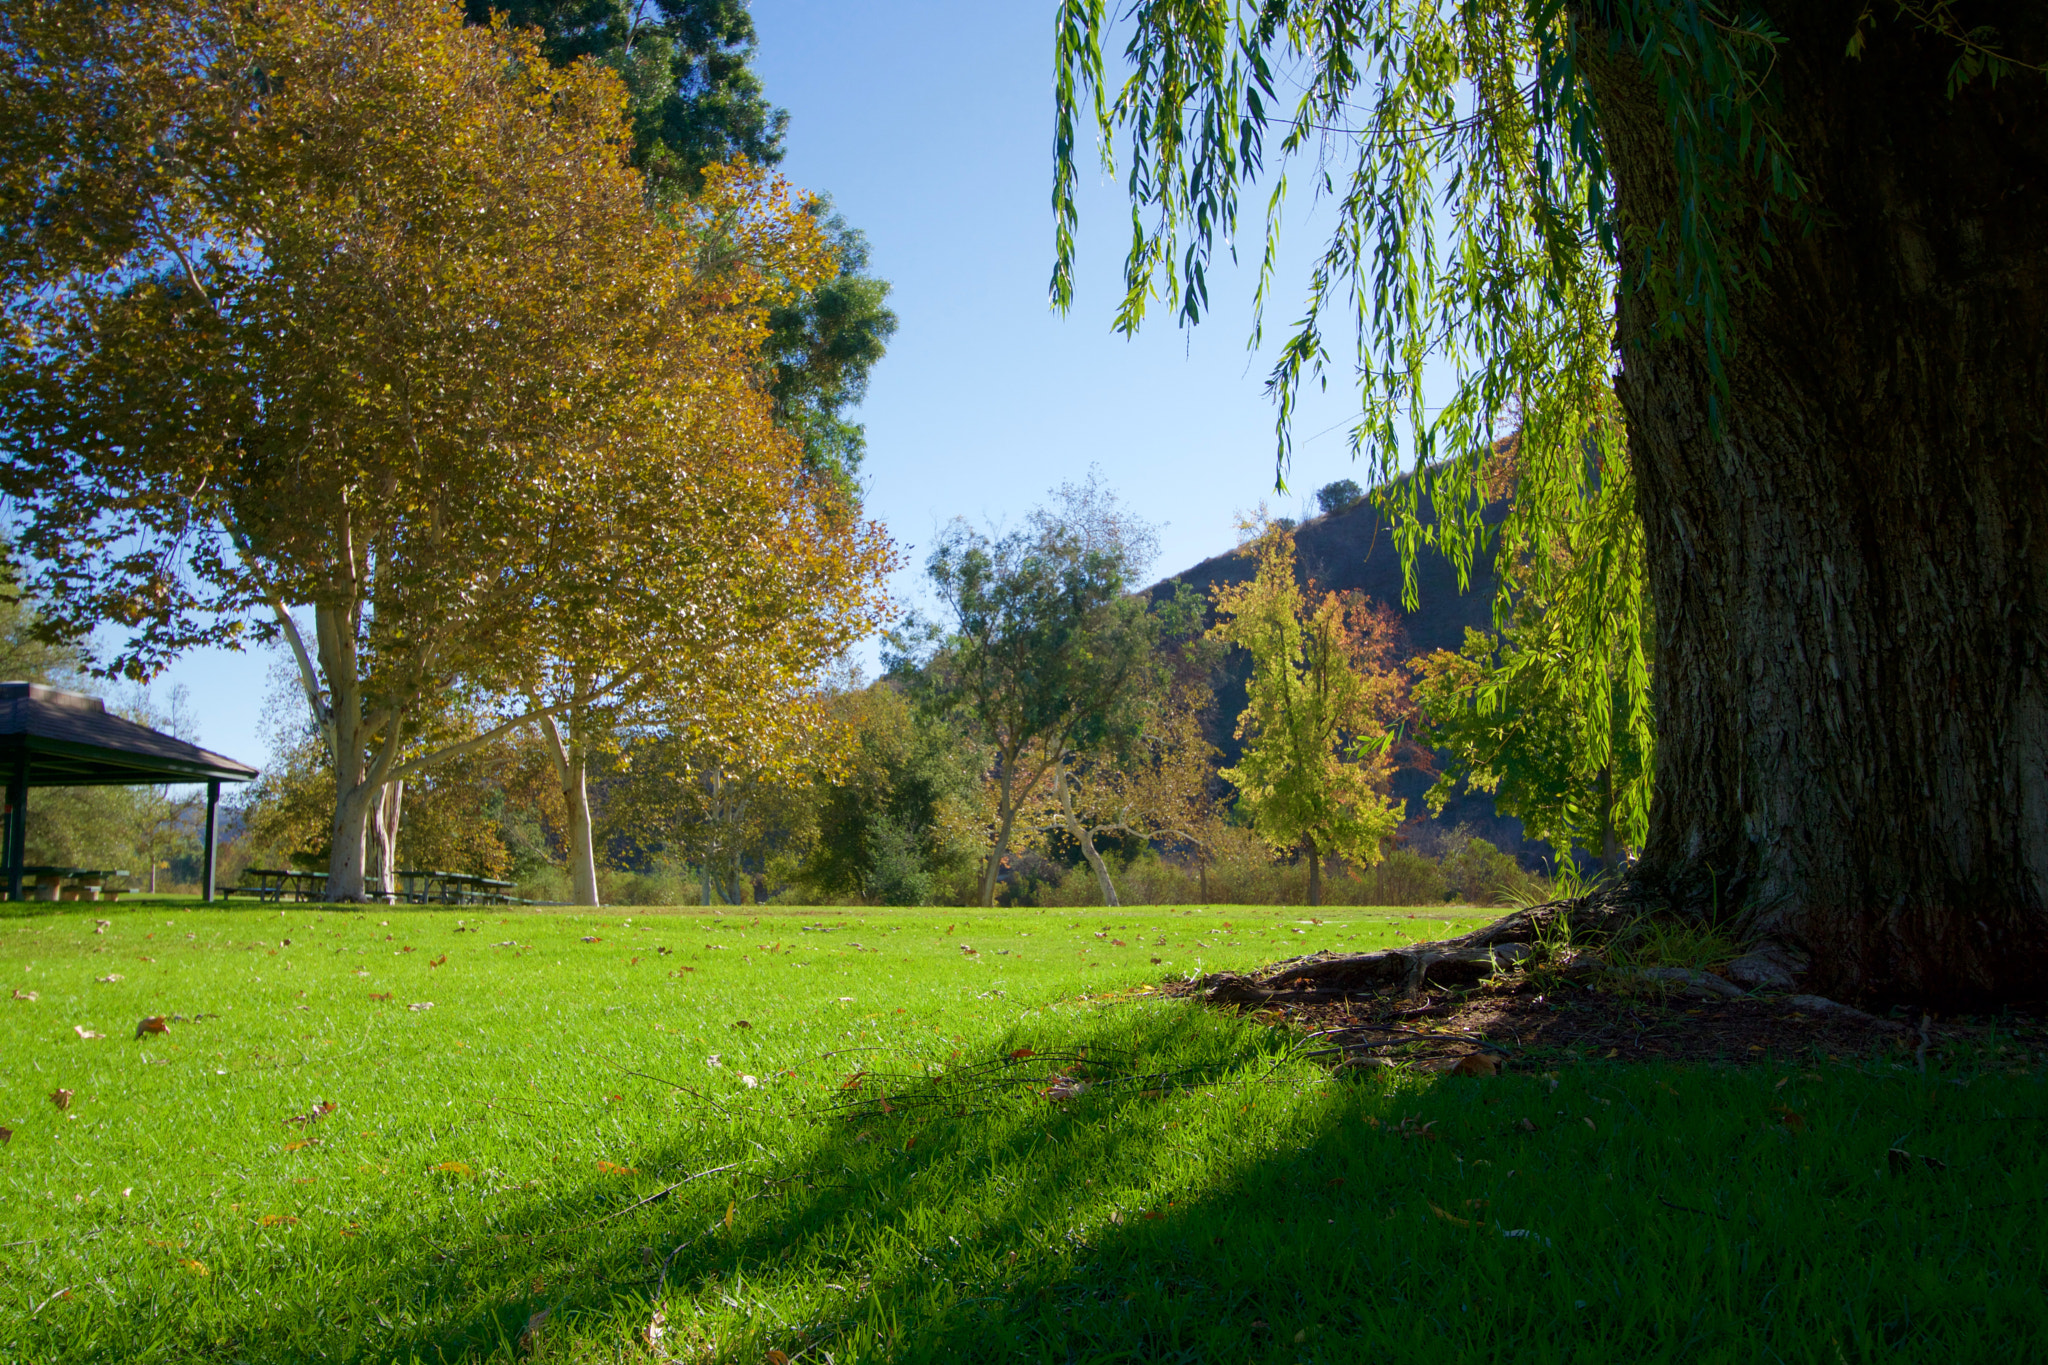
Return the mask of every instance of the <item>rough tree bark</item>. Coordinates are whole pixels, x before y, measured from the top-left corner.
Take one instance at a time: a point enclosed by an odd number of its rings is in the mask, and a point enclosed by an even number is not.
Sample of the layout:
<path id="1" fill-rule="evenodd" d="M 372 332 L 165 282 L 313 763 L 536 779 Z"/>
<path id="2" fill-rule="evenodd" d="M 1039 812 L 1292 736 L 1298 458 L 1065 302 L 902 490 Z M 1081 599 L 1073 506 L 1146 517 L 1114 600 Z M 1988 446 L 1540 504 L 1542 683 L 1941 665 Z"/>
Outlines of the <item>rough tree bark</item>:
<path id="1" fill-rule="evenodd" d="M 1725 421 L 1709 425 L 1710 383 L 1698 334 L 1653 340 L 1651 303 L 1626 291 L 1620 307 L 1622 399 L 1644 523 L 1657 628 L 1658 775 L 1642 875 L 1678 903 L 1725 914 L 1812 954 L 1811 988 L 1840 998 L 1972 1002 L 2042 996 L 2048 983 L 2048 366 L 2048 86 L 2037 71 L 1944 93 L 1958 44 L 1888 13 L 1859 61 L 1843 55 L 1862 0 L 1764 5 L 1786 36 L 1769 78 L 1773 113 L 1816 191 L 1814 229 L 1785 228 L 1764 262 L 1755 240 L 1730 239 L 1758 272 L 1734 294 Z M 1626 57 L 1598 63 L 1594 86 L 1626 231 L 1637 243 L 1663 219 L 1675 193 L 1670 123 Z M 2037 5 L 1973 5 L 1967 23 L 1996 23 L 2006 51 L 2027 63 L 2048 63 L 2048 12 Z"/>

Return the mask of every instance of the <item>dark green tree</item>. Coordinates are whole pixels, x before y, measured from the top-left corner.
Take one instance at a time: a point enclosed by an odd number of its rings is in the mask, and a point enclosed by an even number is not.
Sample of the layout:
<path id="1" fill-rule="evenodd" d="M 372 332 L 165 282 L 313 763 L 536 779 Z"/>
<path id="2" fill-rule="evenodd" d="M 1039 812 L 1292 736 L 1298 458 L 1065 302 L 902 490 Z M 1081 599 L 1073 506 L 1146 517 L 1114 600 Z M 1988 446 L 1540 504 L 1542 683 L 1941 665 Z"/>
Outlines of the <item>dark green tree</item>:
<path id="1" fill-rule="evenodd" d="M 1325 485 L 1316 492 L 1316 499 L 1319 510 L 1326 515 L 1345 509 L 1356 503 L 1364 496 L 1363 491 L 1356 481 L 1344 478 Z"/>
<path id="2" fill-rule="evenodd" d="M 469 21 L 482 24 L 501 11 L 515 25 L 541 29 L 547 58 L 558 65 L 589 57 L 617 69 L 628 85 L 635 143 L 633 156 L 657 198 L 670 203 L 700 190 L 703 167 L 741 157 L 762 166 L 780 163 L 789 115 L 769 104 L 753 62 L 757 34 L 745 0 L 466 0 Z M 764 352 L 779 420 L 803 440 L 810 472 L 842 490 L 851 506 L 865 446 L 864 428 L 845 415 L 865 398 L 869 373 L 882 358 L 898 321 L 887 305 L 890 285 L 869 273 L 869 243 L 821 198 L 811 207 L 821 218 L 839 257 L 836 274 L 774 311 Z"/>
<path id="3" fill-rule="evenodd" d="M 996 807 L 980 888 L 980 904 L 993 906 L 999 872 L 1020 815 L 1035 802 L 1056 801 L 1065 826 L 1098 876 L 1108 903 L 1116 903 L 1105 866 L 1086 828 L 1076 818 L 1066 784 L 1068 765 L 1085 753 L 1110 751 L 1135 739 L 1144 726 L 1145 701 L 1161 688 L 1165 669 L 1156 647 L 1162 623 L 1133 588 L 1156 549 L 1154 534 L 1092 479 L 1084 485 L 1064 485 L 1017 530 L 992 537 L 957 521 L 942 537 L 927 566 L 950 619 L 945 627 L 923 626 L 929 655 L 914 651 L 891 657 L 892 668 L 930 705 L 957 714 L 992 752 Z"/>
<path id="4" fill-rule="evenodd" d="M 887 679 L 836 700 L 849 736 L 844 772 L 816 778 L 816 844 L 803 866 L 802 880 L 823 893 L 868 898 L 886 905 L 931 905 L 946 888 L 971 876 L 981 843 L 980 785 L 985 767 L 984 751 L 946 717 L 912 706 L 897 683 Z"/>
<path id="5" fill-rule="evenodd" d="M 1101 43 L 1114 24 L 1106 0 L 1063 0 L 1056 24 L 1057 299 L 1070 299 L 1080 150 L 1089 139 L 1121 158 L 1135 204 L 1120 324 L 1134 329 L 1157 298 L 1191 321 L 1208 312 L 1207 265 L 1241 239 L 1240 195 L 1255 195 L 1276 233 L 1294 175 L 1308 175 L 1331 227 L 1270 380 L 1283 436 L 1297 396 L 1338 369 L 1361 387 L 1353 450 L 1368 456 L 1408 560 L 1427 537 L 1465 564 L 1489 542 L 1494 440 L 1516 429 L 1513 507 L 1497 535 L 1567 637 L 1559 661 L 1589 695 L 1621 685 L 1635 726 L 1656 715 L 1655 792 L 1635 892 L 1809 952 L 1812 989 L 1867 999 L 2037 999 L 2048 974 L 2048 593 L 2040 530 L 2048 517 L 2048 8 L 1993 0 L 1868 4 L 1861 0 L 1478 0 L 1450 7 L 1316 0 L 1141 4 L 1119 12 L 1126 70 L 1106 70 Z M 1617 677 L 1629 641 L 1654 621 L 1653 667 Z M 1617 534 L 1559 555 L 1559 540 L 1605 519 Z"/>

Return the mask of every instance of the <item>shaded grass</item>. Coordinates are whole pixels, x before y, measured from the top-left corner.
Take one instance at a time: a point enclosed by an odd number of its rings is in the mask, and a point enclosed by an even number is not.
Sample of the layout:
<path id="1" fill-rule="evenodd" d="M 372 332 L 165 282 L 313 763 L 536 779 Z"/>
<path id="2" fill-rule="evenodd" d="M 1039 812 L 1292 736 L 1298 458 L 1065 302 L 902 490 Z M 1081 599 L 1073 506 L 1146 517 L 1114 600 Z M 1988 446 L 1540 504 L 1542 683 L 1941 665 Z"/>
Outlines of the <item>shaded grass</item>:
<path id="1" fill-rule="evenodd" d="M 1764 1069 L 1592 1067 L 1467 1082 L 1402 1074 L 1332 1082 L 1289 1032 L 1136 991 L 1167 972 L 1240 968 L 1313 946 L 1364 947 L 1464 926 L 1394 917 L 1306 925 L 1273 911 L 943 912 L 589 916 L 276 909 L 172 913 L 116 906 L 103 936 L 87 914 L 0 922 L 0 971 L 37 1001 L 0 1000 L 0 1122 L 17 1131 L 0 1155 L 0 1357 L 11 1360 L 508 1360 L 536 1313 L 535 1359 L 638 1360 L 652 1312 L 667 1320 L 660 1358 L 868 1360 L 1821 1359 L 2025 1357 L 2041 1337 L 2043 1161 L 2033 1119 L 2047 1112 L 2039 1069 L 1925 1076 L 1883 1065 Z M 206 1015 L 139 1042 L 128 1037 L 142 1014 Z M 1067 1102 L 1041 1094 L 1054 1075 L 1091 1083 Z M 1895 1144 L 1947 1163 L 1890 1168 Z M 325 1100 L 338 1108 L 301 1126 L 283 1122 Z"/>

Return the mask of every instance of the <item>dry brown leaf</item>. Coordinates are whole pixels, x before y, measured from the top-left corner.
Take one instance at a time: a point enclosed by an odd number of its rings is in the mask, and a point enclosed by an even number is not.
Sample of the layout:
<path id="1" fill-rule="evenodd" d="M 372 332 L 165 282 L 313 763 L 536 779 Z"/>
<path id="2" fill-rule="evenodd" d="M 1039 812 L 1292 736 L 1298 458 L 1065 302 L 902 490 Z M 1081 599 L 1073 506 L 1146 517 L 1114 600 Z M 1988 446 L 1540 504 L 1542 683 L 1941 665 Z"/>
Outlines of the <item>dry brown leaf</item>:
<path id="1" fill-rule="evenodd" d="M 167 1019 L 163 1016 L 148 1016 L 138 1022 L 134 1037 L 140 1039 L 146 1034 L 167 1034 Z"/>
<path id="2" fill-rule="evenodd" d="M 1483 1224 L 1484 1219 L 1465 1219 L 1452 1214 L 1431 1202 L 1427 1204 L 1434 1215 L 1443 1220 L 1462 1227 L 1475 1227 Z"/>
<path id="3" fill-rule="evenodd" d="M 101 1039 L 104 1035 L 88 1029 L 82 1025 L 74 1025 L 74 1031 L 81 1040 L 92 1040 Z"/>
<path id="4" fill-rule="evenodd" d="M 1522 1131 L 1532 1133 L 1536 1131 L 1536 1126 L 1531 1119 L 1524 1117 L 1518 1121 L 1516 1126 Z"/>
<path id="5" fill-rule="evenodd" d="M 266 1227 L 287 1226 L 296 1224 L 299 1220 L 293 1216 L 274 1214 L 264 1214 L 259 1220 L 259 1225 Z"/>
<path id="6" fill-rule="evenodd" d="M 615 1175 L 633 1175 L 638 1173 L 636 1169 L 625 1166 L 606 1160 L 600 1159 L 596 1164 L 600 1173 Z"/>
<path id="7" fill-rule="evenodd" d="M 446 1161 L 432 1167 L 432 1171 L 464 1176 L 472 1175 L 473 1171 L 467 1164 L 460 1161 Z"/>
<path id="8" fill-rule="evenodd" d="M 74 1096 L 74 1090 L 60 1088 L 53 1091 L 49 1097 L 52 1103 L 61 1111 L 70 1109 Z"/>
<path id="9" fill-rule="evenodd" d="M 1013 1050 L 1009 1055 L 1011 1059 L 1021 1059 L 1030 1057 L 1034 1055 L 1034 1049 L 1028 1046 Z"/>
<path id="10" fill-rule="evenodd" d="M 202 1277 L 208 1277 L 210 1273 L 206 1266 L 197 1259 L 180 1259 L 179 1265 Z"/>
<path id="11" fill-rule="evenodd" d="M 13 1130 L 5 1127 L 0 1127 L 0 1145 L 4 1145 L 10 1142 L 13 1135 Z"/>
<path id="12" fill-rule="evenodd" d="M 736 1202 L 729 1202 L 728 1208 L 724 1216 L 724 1226 L 729 1230 L 733 1227 L 736 1210 Z"/>
<path id="13" fill-rule="evenodd" d="M 391 992 L 383 993 L 370 993 L 369 998 L 374 1001 L 388 1001 L 393 997 Z"/>
<path id="14" fill-rule="evenodd" d="M 439 956 L 430 960 L 427 965 L 432 969 L 444 964 L 447 960 L 447 955 L 444 953 Z"/>
<path id="15" fill-rule="evenodd" d="M 789 1365 L 789 1357 L 782 1351 L 775 1349 L 770 1349 L 766 1354 L 767 1365 Z"/>
<path id="16" fill-rule="evenodd" d="M 300 1150 L 318 1144 L 318 1139 L 306 1138 L 292 1141 L 283 1145 L 282 1150 L 288 1152 Z"/>
<path id="17" fill-rule="evenodd" d="M 17 1001 L 34 1002 L 39 998 L 39 993 L 35 991 L 29 991 L 25 992 L 17 988 L 13 992 L 12 998 Z"/>
<path id="18" fill-rule="evenodd" d="M 1803 1132 L 1806 1126 L 1806 1121 L 1802 1115 L 1786 1106 L 1775 1106 L 1774 1112 L 1780 1113 L 1782 1125 L 1795 1133 Z"/>
<path id="19" fill-rule="evenodd" d="M 434 1003 L 430 1001 L 425 1002 L 418 1002 L 408 1005 L 409 1010 L 415 1012 L 422 1012 L 434 1008 Z"/>
<path id="20" fill-rule="evenodd" d="M 290 1116 L 282 1121 L 286 1123 L 303 1126 L 316 1122 L 338 1108 L 338 1103 L 324 1101 L 315 1105 L 305 1114 Z"/>
<path id="21" fill-rule="evenodd" d="M 1468 1077 L 1487 1077 L 1497 1075 L 1500 1065 L 1492 1055 L 1482 1052 L 1475 1052 L 1462 1057 L 1453 1069 L 1453 1074 Z"/>
<path id="22" fill-rule="evenodd" d="M 531 1315 L 517 1339 L 517 1348 L 521 1354 L 531 1354 L 537 1343 L 538 1334 L 549 1318 L 551 1309 L 542 1308 Z"/>
<path id="23" fill-rule="evenodd" d="M 665 1315 L 657 1310 L 652 1315 L 642 1335 L 643 1340 L 649 1351 L 660 1353 L 666 1334 L 666 1322 Z"/>

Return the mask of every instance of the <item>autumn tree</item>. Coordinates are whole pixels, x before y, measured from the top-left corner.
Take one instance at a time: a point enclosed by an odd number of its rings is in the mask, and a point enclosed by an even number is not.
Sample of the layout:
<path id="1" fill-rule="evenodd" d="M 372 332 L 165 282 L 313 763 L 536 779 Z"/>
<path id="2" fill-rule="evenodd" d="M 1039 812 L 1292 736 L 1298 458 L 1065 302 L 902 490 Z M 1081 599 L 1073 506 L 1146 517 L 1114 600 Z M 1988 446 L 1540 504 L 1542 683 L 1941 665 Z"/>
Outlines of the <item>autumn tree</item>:
<path id="1" fill-rule="evenodd" d="M 1215 636 L 1250 653 L 1253 670 L 1235 733 L 1244 745 L 1239 763 L 1220 774 L 1239 789 L 1238 803 L 1260 835 L 1277 851 L 1306 853 L 1309 867 L 1308 904 L 1321 905 L 1321 859 L 1335 855 L 1367 867 L 1380 861 L 1381 843 L 1401 823 L 1401 807 L 1384 793 L 1392 770 L 1390 725 L 1402 688 L 1389 657 L 1395 624 L 1384 611 L 1376 612 L 1357 594 L 1305 592 L 1297 582 L 1292 534 L 1273 527 L 1251 543 L 1258 570 L 1249 582 L 1219 585 L 1214 591 Z"/>
<path id="2" fill-rule="evenodd" d="M 1118 744 L 1140 724 L 1141 702 L 1155 684 L 1159 622 L 1132 588 L 1156 548 L 1153 534 L 1093 480 L 1063 486 L 1017 530 L 992 537 L 956 520 L 928 560 L 928 573 L 951 619 L 942 626 L 926 625 L 927 658 L 908 651 L 896 660 L 896 673 L 919 688 L 927 703 L 960 713 L 992 751 L 996 814 L 980 885 L 980 904 L 992 907 L 999 873 L 1021 813 L 1041 795 L 1055 799 L 1108 896 L 1114 898 L 1101 857 L 1064 795 L 1067 767 L 1076 755 Z"/>
<path id="3" fill-rule="evenodd" d="M 598 904 L 588 774 L 593 756 L 620 753 L 619 735 L 630 726 L 676 724 L 701 746 L 722 742 L 735 751 L 714 770 L 765 774 L 769 755 L 792 751 L 786 728 L 807 709 L 789 702 L 814 688 L 822 670 L 879 622 L 885 601 L 881 582 L 896 560 L 883 528 L 857 519 L 830 484 L 806 476 L 802 442 L 781 423 L 757 362 L 770 331 L 770 312 L 831 268 L 830 248 L 802 200 L 756 169 L 714 167 L 680 218 L 678 240 L 713 262 L 683 277 L 671 327 L 650 331 L 619 365 L 641 373 L 630 409 L 587 437 L 592 449 L 563 468 L 550 511 L 530 536 L 528 588 L 490 676 L 535 722 L 561 779 L 567 819 L 571 896 L 577 904 Z"/>
<path id="4" fill-rule="evenodd" d="M 627 91 L 635 164 L 645 172 L 651 197 L 665 208 L 690 205 L 705 190 L 707 169 L 740 160 L 760 168 L 781 162 L 788 115 L 770 104 L 753 64 L 757 35 L 745 0 L 466 0 L 470 22 L 488 25 L 501 12 L 512 25 L 538 29 L 543 53 L 558 66 L 591 59 L 619 71 Z M 887 305 L 890 285 L 871 274 L 867 239 L 819 197 L 804 204 L 825 242 L 828 266 L 792 289 L 773 306 L 761 359 L 779 422 L 802 440 L 807 468 L 850 505 L 858 501 L 856 476 L 865 453 L 865 431 L 848 413 L 864 399 L 869 374 L 885 352 L 898 321 Z"/>
<path id="5" fill-rule="evenodd" d="M 593 64 L 551 68 L 517 30 L 470 27 L 428 0 L 365 0 L 335 8 L 166 0 L 162 4 L 11 10 L 4 93 L 17 138 L 54 149 L 41 178 L 8 180 L 10 272 L 9 323 L 0 411 L 10 448 L 5 487 L 23 510 L 21 543 L 52 629 L 78 638 L 103 622 L 128 632 L 102 667 L 142 676 L 190 645 L 279 635 L 290 648 L 334 771 L 331 895 L 362 896 L 366 830 L 389 785 L 435 759 L 407 751 L 416 722 L 458 675 L 499 647 L 532 585 L 533 537 L 573 507 L 554 496 L 579 467 L 617 458 L 604 436 L 645 411 L 657 339 L 688 327 L 696 259 L 682 229 L 657 219 L 631 166 L 618 78 Z M 128 141 L 68 140 L 50 124 L 119 103 L 108 132 Z M 50 39 L 34 72 L 23 42 Z"/>
<path id="6" fill-rule="evenodd" d="M 1578 666 L 1599 673 L 1645 620 L 1655 621 L 1656 786 L 1634 892 L 1811 954 L 1811 988 L 1858 998 L 2034 999 L 2048 970 L 2048 859 L 2038 775 L 2048 767 L 2048 678 L 2039 660 L 2048 596 L 2031 529 L 2048 516 L 2048 199 L 2048 11 L 2018 4 L 1704 3 L 1670 0 L 1423 7 L 1275 0 L 1242 7 L 1147 5 L 1131 15 L 1128 83 L 1104 71 L 1102 0 L 1065 0 L 1057 23 L 1059 298 L 1070 297 L 1078 121 L 1092 105 L 1105 149 L 1127 150 L 1136 221 L 1121 322 L 1134 327 L 1157 296 L 1199 317 L 1212 251 L 1240 235 L 1239 194 L 1255 180 L 1274 232 L 1298 167 L 1329 188 L 1334 228 L 1311 268 L 1306 305 L 1271 377 L 1284 431 L 1296 395 L 1336 363 L 1357 376 L 1362 406 L 1353 439 L 1383 480 L 1412 457 L 1422 476 L 1384 489 L 1410 555 L 1425 536 L 1423 498 L 1443 514 L 1433 536 L 1460 557 L 1478 545 L 1485 458 L 1498 423 L 1522 430 L 1521 468 L 1504 537 L 1542 552 L 1580 499 L 1634 498 L 1642 561 L 1589 594 L 1552 595 Z M 1337 361 L 1331 319 L 1356 339 Z"/>

